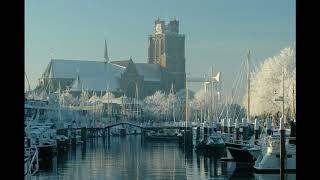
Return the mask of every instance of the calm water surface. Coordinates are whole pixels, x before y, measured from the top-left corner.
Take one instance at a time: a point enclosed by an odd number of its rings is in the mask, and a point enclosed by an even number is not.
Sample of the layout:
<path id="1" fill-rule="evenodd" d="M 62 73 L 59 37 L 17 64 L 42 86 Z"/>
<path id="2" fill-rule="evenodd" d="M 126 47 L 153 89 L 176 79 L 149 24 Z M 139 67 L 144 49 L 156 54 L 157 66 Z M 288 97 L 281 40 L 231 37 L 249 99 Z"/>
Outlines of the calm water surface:
<path id="1" fill-rule="evenodd" d="M 137 136 L 117 137 L 112 137 L 103 141 L 103 138 L 90 139 L 84 144 L 79 144 L 53 159 L 53 169 L 45 172 L 39 172 L 31 179 L 40 180 L 103 180 L 107 179 L 114 180 L 133 180 L 137 179 L 148 180 L 167 179 L 171 180 L 196 179 L 280 179 L 278 175 L 259 175 L 252 173 L 252 171 L 246 167 L 242 167 L 232 162 L 228 162 L 220 161 L 220 155 L 208 157 L 197 153 L 193 151 L 190 152 L 186 151 L 176 143 L 164 142 L 143 142 L 138 134 Z M 288 174 L 285 179 L 295 179 L 295 174 Z"/>

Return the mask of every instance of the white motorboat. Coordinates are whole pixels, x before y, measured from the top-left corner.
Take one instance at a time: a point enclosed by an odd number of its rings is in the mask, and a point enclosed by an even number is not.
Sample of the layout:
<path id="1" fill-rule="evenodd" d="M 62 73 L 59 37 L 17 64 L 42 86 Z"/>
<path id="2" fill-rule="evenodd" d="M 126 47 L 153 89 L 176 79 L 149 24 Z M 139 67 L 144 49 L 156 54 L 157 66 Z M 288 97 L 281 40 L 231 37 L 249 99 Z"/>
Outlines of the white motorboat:
<path id="1" fill-rule="evenodd" d="M 272 173 L 273 172 L 278 173 L 280 170 L 280 136 L 276 135 L 272 136 L 270 136 L 267 141 L 267 145 L 265 148 L 261 148 L 260 152 L 262 153 L 258 156 L 258 157 L 255 163 L 254 168 L 256 172 L 268 172 Z M 291 144 L 287 142 L 285 145 L 286 148 L 285 153 L 285 166 L 284 168 L 285 172 L 295 172 L 296 170 L 296 146 L 295 144 Z M 253 154 L 251 155 L 257 154 L 255 155 L 259 154 L 253 152 L 258 152 L 258 150 L 249 149 L 249 152 Z M 287 138 L 288 142 L 289 138 Z"/>

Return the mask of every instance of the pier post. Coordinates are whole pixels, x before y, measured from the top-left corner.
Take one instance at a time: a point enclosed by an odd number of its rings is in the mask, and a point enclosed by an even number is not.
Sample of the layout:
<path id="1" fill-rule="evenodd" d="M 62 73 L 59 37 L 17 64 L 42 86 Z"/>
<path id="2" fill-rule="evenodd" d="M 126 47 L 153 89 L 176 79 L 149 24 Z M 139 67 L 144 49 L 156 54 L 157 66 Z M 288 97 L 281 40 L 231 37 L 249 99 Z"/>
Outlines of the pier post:
<path id="1" fill-rule="evenodd" d="M 224 128 L 224 123 L 225 119 L 221 119 L 221 133 L 225 133 Z"/>
<path id="2" fill-rule="evenodd" d="M 141 139 L 144 139 L 145 138 L 145 134 L 146 134 L 144 129 L 141 129 Z"/>
<path id="3" fill-rule="evenodd" d="M 106 129 L 107 128 L 102 128 L 102 132 L 103 130 L 102 134 L 103 140 L 105 140 L 106 132 L 105 133 Z"/>
<path id="4" fill-rule="evenodd" d="M 259 137 L 259 120 L 257 119 L 255 119 L 254 130 L 255 143 L 258 141 Z"/>
<path id="5" fill-rule="evenodd" d="M 217 132 L 217 128 L 218 130 L 217 125 L 216 121 L 213 122 L 212 131 Z"/>
<path id="6" fill-rule="evenodd" d="M 192 147 L 193 145 L 193 140 L 192 127 L 188 127 L 186 128 L 185 137 L 185 146 L 188 147 Z"/>
<path id="7" fill-rule="evenodd" d="M 242 118 L 242 129 L 243 141 L 247 141 L 248 139 L 248 126 L 247 119 L 246 118 Z"/>
<path id="8" fill-rule="evenodd" d="M 198 125 L 196 132 L 196 140 L 198 141 L 200 138 L 200 127 Z"/>
<path id="9" fill-rule="evenodd" d="M 284 180 L 284 176 L 285 158 L 286 154 L 285 153 L 285 129 L 284 125 L 283 118 L 280 118 L 280 179 L 283 180 Z"/>
<path id="10" fill-rule="evenodd" d="M 239 141 L 239 123 L 238 119 L 235 119 L 235 136 L 237 141 Z"/>
<path id="11" fill-rule="evenodd" d="M 110 144 L 111 131 L 111 127 L 107 128 L 107 140 Z"/>
<path id="12" fill-rule="evenodd" d="M 206 142 L 208 135 L 208 129 L 205 125 L 204 130 L 204 139 Z"/>
<path id="13" fill-rule="evenodd" d="M 232 135 L 233 135 L 234 123 L 232 119 L 230 117 L 228 120 L 229 134 Z"/>
<path id="14" fill-rule="evenodd" d="M 76 145 L 76 128 L 73 128 L 71 129 L 72 133 L 72 145 Z"/>
<path id="15" fill-rule="evenodd" d="M 224 133 L 228 133 L 228 119 L 224 119 L 223 123 L 224 129 Z"/>
<path id="16" fill-rule="evenodd" d="M 86 127 L 82 127 L 81 130 L 81 139 L 82 141 L 86 141 L 87 137 L 87 128 Z"/>
<path id="17" fill-rule="evenodd" d="M 142 127 L 140 130 L 141 134 L 141 138 L 140 139 L 142 144 L 144 142 L 145 138 L 146 135 L 144 134 L 146 134 L 144 129 Z"/>

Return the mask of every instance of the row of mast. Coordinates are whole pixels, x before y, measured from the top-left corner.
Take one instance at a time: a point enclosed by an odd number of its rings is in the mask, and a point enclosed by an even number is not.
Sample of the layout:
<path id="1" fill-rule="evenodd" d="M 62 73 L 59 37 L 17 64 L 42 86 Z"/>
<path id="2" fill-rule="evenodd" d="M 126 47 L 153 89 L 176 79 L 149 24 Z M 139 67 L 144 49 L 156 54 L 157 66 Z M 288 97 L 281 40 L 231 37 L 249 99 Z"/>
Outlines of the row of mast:
<path id="1" fill-rule="evenodd" d="M 247 122 L 250 122 L 250 77 L 250 49 L 247 54 L 246 62 L 247 78 L 247 110 L 246 114 L 247 118 Z M 283 65 L 282 80 L 282 95 L 281 99 L 282 103 L 282 118 L 286 120 L 284 111 L 284 67 Z M 185 113 L 186 121 L 186 126 L 187 124 L 189 119 L 188 114 L 188 108 L 189 110 L 188 103 L 189 105 L 188 98 L 188 89 L 187 80 L 186 83 L 186 104 L 185 109 L 186 115 Z M 210 95 L 211 109 L 210 107 L 211 113 L 211 118 L 215 120 L 213 116 L 213 98 L 214 98 L 212 90 L 213 88 L 213 84 L 211 81 L 211 91 Z M 292 104 L 293 113 L 295 114 L 294 101 Z M 213 68 L 211 68 L 211 77 L 213 77 Z M 228 118 L 228 107 L 227 109 L 227 120 Z M 293 98 L 294 96 L 294 88 L 293 90 Z M 202 114 L 201 112 L 201 116 L 202 118 Z M 232 93 L 233 95 L 233 92 Z"/>
<path id="2" fill-rule="evenodd" d="M 247 110 L 246 114 L 247 118 L 247 121 L 250 122 L 250 49 L 247 54 L 246 64 L 247 66 L 246 71 L 247 69 Z M 210 103 L 211 105 L 209 114 L 211 115 L 211 119 L 215 119 L 218 117 L 214 117 L 213 106 L 214 99 L 213 92 L 213 84 L 212 79 L 211 82 Z M 285 112 L 284 105 L 284 69 L 283 67 L 282 80 L 282 95 L 283 95 L 280 100 L 281 102 L 282 100 L 282 116 L 284 120 L 285 118 L 286 120 L 284 110 Z M 136 85 L 135 94 L 136 114 L 137 119 L 139 116 L 139 111 L 138 100 L 139 96 L 137 82 Z M 186 112 L 185 116 L 187 121 L 189 117 L 188 116 L 188 90 L 187 79 L 186 81 L 186 107 L 185 112 Z M 107 45 L 105 41 L 105 57 L 106 63 L 108 63 L 109 57 L 108 58 Z M 173 102 L 172 109 L 173 118 L 175 122 L 175 119 L 174 104 Z M 108 111 L 110 110 L 109 93 L 108 94 Z M 29 89 L 30 92 L 30 84 L 26 74 L 25 75 L 28 83 Z M 294 101 L 292 104 L 293 113 L 295 114 Z M 211 67 L 211 76 L 211 80 L 213 76 L 213 67 Z M 173 93 L 173 86 L 172 84 L 170 91 L 170 93 Z M 61 88 L 59 82 L 59 97 Z M 294 88 L 293 90 L 293 97 L 294 95 Z M 228 109 L 227 111 L 227 117 L 228 115 Z"/>

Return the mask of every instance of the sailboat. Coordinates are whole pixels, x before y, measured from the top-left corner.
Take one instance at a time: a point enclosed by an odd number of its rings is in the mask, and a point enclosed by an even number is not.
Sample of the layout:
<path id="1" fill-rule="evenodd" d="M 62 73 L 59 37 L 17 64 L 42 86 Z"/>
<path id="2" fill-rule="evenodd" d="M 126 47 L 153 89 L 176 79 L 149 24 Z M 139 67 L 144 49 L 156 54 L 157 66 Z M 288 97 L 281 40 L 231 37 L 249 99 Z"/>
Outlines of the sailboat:
<path id="1" fill-rule="evenodd" d="M 217 82 L 221 81 L 220 80 L 220 73 L 218 73 L 214 78 L 213 75 L 213 70 L 211 67 L 211 79 L 210 77 L 211 83 L 211 94 L 210 92 L 211 98 L 210 96 L 211 102 L 211 108 L 209 109 L 211 113 L 211 118 L 212 120 L 213 118 L 213 123 L 212 132 L 207 139 L 204 139 L 199 142 L 196 146 L 196 149 L 200 151 L 210 152 L 213 151 L 220 150 L 224 150 L 225 146 L 225 143 L 219 132 L 217 132 L 217 125 L 216 118 L 214 118 L 214 113 L 213 108 L 214 102 L 213 87 L 213 83 L 214 83 L 213 79 Z M 209 115 L 210 113 L 208 113 L 208 117 L 207 119 L 210 120 L 210 116 Z"/>
<path id="2" fill-rule="evenodd" d="M 221 138 L 221 134 L 217 132 L 217 123 L 216 121 L 217 117 L 213 117 L 215 116 L 213 115 L 217 113 L 214 113 L 213 105 L 215 105 L 215 100 L 213 92 L 213 80 L 211 79 L 215 79 L 218 83 L 220 80 L 220 73 L 218 73 L 214 78 L 213 75 L 213 68 L 211 68 L 211 77 L 213 78 L 210 78 L 211 82 L 211 111 L 212 115 L 211 117 L 213 120 L 212 132 L 209 136 L 207 140 L 207 141 L 206 145 L 208 150 L 224 149 L 225 145 L 225 143 L 222 137 Z"/>
<path id="3" fill-rule="evenodd" d="M 252 145 L 248 143 L 240 143 L 226 142 L 226 145 L 228 150 L 233 158 L 234 161 L 239 162 L 243 162 L 251 164 L 255 164 L 254 163 L 256 159 L 255 158 L 247 149 L 252 147 Z M 250 63 L 250 49 L 247 54 L 247 59 L 246 63 L 247 67 L 247 119 L 243 118 L 243 125 L 250 121 L 250 66 L 249 61 Z"/>
<path id="4" fill-rule="evenodd" d="M 173 97 L 174 98 L 176 98 L 174 92 L 174 88 L 173 83 L 171 83 L 171 87 L 170 89 L 169 96 L 171 96 L 171 98 L 169 98 L 168 99 L 168 115 L 170 118 L 170 99 L 173 100 Z M 172 114 L 173 124 L 177 123 L 176 122 L 175 107 L 175 102 L 173 101 L 172 104 Z M 177 129 L 175 131 L 174 129 L 174 134 L 176 137 L 179 133 L 179 130 Z"/>
<path id="5" fill-rule="evenodd" d="M 273 135 L 269 136 L 265 139 L 265 146 L 260 146 L 260 152 L 258 147 L 255 151 L 252 149 L 248 149 L 248 150 L 252 155 L 256 154 L 257 159 L 255 162 L 254 166 L 253 166 L 256 173 L 266 173 L 264 172 L 273 173 L 279 173 L 280 169 L 280 137 L 279 133 L 274 133 Z M 285 144 L 285 166 L 284 168 L 285 172 L 295 172 L 296 170 L 296 146 L 297 145 L 290 143 L 291 136 L 290 138 L 288 133 L 287 136 Z"/>

